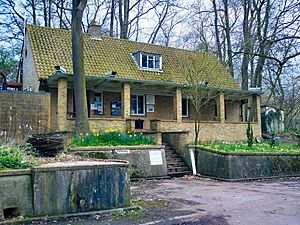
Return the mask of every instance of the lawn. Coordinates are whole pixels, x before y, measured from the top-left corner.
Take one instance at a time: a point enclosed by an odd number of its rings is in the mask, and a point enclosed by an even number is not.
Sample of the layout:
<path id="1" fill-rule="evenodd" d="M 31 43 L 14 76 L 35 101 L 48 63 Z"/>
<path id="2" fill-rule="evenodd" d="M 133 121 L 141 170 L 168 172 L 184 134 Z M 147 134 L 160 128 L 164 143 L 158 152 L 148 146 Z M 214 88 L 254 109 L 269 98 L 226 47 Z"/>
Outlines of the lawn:
<path id="1" fill-rule="evenodd" d="M 252 147 L 248 147 L 246 143 L 229 144 L 227 143 L 214 143 L 202 144 L 203 147 L 211 149 L 216 150 L 227 152 L 258 152 L 279 153 L 287 153 L 300 154 L 300 147 L 295 144 L 285 143 L 277 143 L 276 145 L 272 146 L 267 142 L 262 142 L 258 143 L 255 143 Z"/>

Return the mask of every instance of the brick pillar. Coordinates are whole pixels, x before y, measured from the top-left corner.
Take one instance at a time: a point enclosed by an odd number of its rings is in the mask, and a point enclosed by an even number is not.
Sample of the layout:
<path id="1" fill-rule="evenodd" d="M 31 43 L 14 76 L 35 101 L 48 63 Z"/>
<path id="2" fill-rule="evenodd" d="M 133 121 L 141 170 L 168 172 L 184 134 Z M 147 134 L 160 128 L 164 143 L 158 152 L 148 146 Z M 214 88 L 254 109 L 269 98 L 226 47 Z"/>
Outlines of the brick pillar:
<path id="1" fill-rule="evenodd" d="M 222 92 L 220 92 L 218 96 L 217 102 L 218 106 L 218 115 L 221 123 L 225 123 L 225 102 L 224 93 Z"/>
<path id="2" fill-rule="evenodd" d="M 173 108 L 175 119 L 179 123 L 183 122 L 182 121 L 182 93 L 181 89 L 178 88 L 177 87 L 173 97 Z"/>
<path id="3" fill-rule="evenodd" d="M 63 131 L 67 130 L 67 88 L 68 82 L 67 78 L 59 78 L 58 83 L 58 100 L 57 104 L 58 116 L 58 127 L 59 131 Z"/>
<path id="4" fill-rule="evenodd" d="M 131 94 L 130 83 L 123 83 L 122 86 L 122 91 L 121 95 L 122 101 L 122 114 L 125 121 L 128 119 L 130 119 L 130 98 Z"/>

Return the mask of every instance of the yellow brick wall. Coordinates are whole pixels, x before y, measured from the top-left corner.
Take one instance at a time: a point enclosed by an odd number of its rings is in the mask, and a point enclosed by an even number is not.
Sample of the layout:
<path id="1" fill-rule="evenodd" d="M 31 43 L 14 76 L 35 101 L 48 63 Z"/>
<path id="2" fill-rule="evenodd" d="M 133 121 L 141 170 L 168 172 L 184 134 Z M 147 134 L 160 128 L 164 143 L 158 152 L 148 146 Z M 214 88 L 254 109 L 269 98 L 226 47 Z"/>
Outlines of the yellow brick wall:
<path id="1" fill-rule="evenodd" d="M 200 137 L 201 141 L 210 141 L 214 140 L 223 141 L 237 141 L 246 140 L 246 133 L 247 123 L 225 123 L 223 124 L 219 122 L 202 122 L 200 130 Z M 172 131 L 177 130 L 186 131 L 190 131 L 189 140 L 190 144 L 192 142 L 195 135 L 194 129 L 194 125 L 193 121 L 180 123 L 175 123 L 175 121 L 162 121 L 162 131 Z M 253 125 L 254 137 L 261 138 L 261 129 L 260 124 L 254 123 Z"/>

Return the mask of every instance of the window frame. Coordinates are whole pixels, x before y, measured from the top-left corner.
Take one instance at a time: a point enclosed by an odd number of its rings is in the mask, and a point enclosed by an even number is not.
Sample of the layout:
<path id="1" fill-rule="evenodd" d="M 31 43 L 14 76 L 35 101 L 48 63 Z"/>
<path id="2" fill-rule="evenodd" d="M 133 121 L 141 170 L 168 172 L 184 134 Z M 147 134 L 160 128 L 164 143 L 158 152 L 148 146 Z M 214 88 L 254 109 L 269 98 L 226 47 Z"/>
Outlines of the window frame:
<path id="1" fill-rule="evenodd" d="M 143 116 L 147 115 L 145 113 L 145 94 L 131 94 L 130 99 L 130 115 L 137 116 Z M 143 98 L 143 111 L 142 115 L 141 113 L 138 113 L 138 106 L 139 106 L 138 101 L 138 96 L 142 96 Z M 132 97 L 132 96 L 136 96 L 136 100 L 137 102 L 136 107 L 136 111 L 137 113 L 132 113 L 132 108 L 131 110 L 132 104 L 131 105 Z"/>
<path id="2" fill-rule="evenodd" d="M 140 56 L 134 58 L 138 65 L 141 69 L 157 71 L 162 71 L 162 56 L 159 54 L 143 52 L 137 52 L 133 54 L 135 55 L 137 54 Z M 143 66 L 143 56 L 146 56 L 146 66 Z M 152 61 L 153 67 L 149 67 L 149 61 Z M 157 62 L 159 63 L 158 67 L 156 66 Z M 156 60 L 157 57 L 160 60 Z M 152 60 L 151 58 L 152 56 Z"/>
<path id="3" fill-rule="evenodd" d="M 189 103 L 188 98 L 184 97 L 182 99 L 182 109 L 183 107 L 183 100 L 186 100 L 186 110 L 187 114 L 185 116 L 183 113 L 183 109 L 182 112 L 182 117 L 185 118 L 189 118 Z"/>

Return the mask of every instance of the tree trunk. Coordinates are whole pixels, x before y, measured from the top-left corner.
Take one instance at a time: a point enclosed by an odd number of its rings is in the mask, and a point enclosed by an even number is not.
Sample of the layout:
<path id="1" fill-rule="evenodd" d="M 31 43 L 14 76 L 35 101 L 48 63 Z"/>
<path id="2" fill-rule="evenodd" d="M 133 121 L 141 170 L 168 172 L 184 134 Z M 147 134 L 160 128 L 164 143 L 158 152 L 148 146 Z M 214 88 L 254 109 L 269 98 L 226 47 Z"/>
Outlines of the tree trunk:
<path id="1" fill-rule="evenodd" d="M 216 5 L 216 0 L 213 0 L 212 3 L 213 3 L 214 15 L 214 25 L 216 37 L 216 41 L 218 54 L 218 57 L 221 62 L 223 62 L 223 58 L 222 55 L 220 39 L 219 35 L 218 22 L 218 13 Z"/>
<path id="2" fill-rule="evenodd" d="M 230 31 L 229 15 L 228 8 L 228 0 L 223 0 L 224 4 L 224 6 L 225 12 L 224 10 L 225 16 L 225 31 L 227 43 L 227 50 L 228 62 L 228 66 L 230 70 L 232 77 L 234 77 L 233 63 L 232 50 L 231 42 Z"/>
<path id="3" fill-rule="evenodd" d="M 242 89 L 247 90 L 248 88 L 248 80 L 249 76 L 248 73 L 249 59 L 249 55 L 251 48 L 251 35 L 249 23 L 249 16 L 251 5 L 251 1 L 249 0 L 244 0 L 243 3 L 244 12 L 243 27 L 244 47 L 243 46 L 244 51 L 241 69 L 242 81 Z"/>
<path id="4" fill-rule="evenodd" d="M 129 8 L 130 0 L 119 0 L 119 14 L 120 32 L 120 38 L 125 39 L 129 38 L 128 37 L 128 33 L 129 19 Z"/>
<path id="5" fill-rule="evenodd" d="M 47 7 L 46 0 L 41 1 L 43 2 L 43 15 L 44 19 L 43 17 L 44 21 L 44 26 L 47 27 L 48 26 L 47 13 Z"/>
<path id="6" fill-rule="evenodd" d="M 31 2 L 32 14 L 33 24 L 36 25 L 37 24 L 36 21 L 36 11 L 35 0 L 32 0 Z"/>
<path id="7" fill-rule="evenodd" d="M 111 16 L 110 21 L 110 27 L 109 34 L 112 38 L 114 34 L 114 26 L 115 10 L 115 0 L 112 0 L 111 3 L 111 14 L 110 12 Z"/>
<path id="8" fill-rule="evenodd" d="M 83 41 L 83 35 L 81 27 L 83 12 L 87 2 L 87 0 L 73 0 L 72 3 L 72 56 L 73 62 L 74 84 L 75 99 L 76 105 L 75 103 L 76 111 L 76 129 L 77 135 L 80 133 L 85 133 L 90 131 L 89 127 L 88 118 L 87 104 L 86 89 L 86 84 L 84 72 Z"/>

